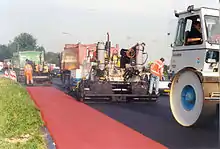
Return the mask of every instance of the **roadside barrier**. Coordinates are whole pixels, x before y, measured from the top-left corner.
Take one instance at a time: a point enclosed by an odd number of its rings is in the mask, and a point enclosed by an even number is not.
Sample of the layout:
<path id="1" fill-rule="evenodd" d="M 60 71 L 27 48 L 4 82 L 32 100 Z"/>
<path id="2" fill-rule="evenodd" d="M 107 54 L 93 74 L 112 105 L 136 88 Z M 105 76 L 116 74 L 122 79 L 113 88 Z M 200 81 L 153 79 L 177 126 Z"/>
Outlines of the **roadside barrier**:
<path id="1" fill-rule="evenodd" d="M 17 79 L 16 72 L 11 70 L 10 73 L 10 79 L 16 81 L 17 81 Z"/>
<path id="2" fill-rule="evenodd" d="M 15 71 L 11 70 L 5 70 L 4 75 L 5 78 L 8 78 L 14 81 L 17 81 L 17 76 Z"/>
<path id="3" fill-rule="evenodd" d="M 9 78 L 9 72 L 6 70 L 5 69 L 4 76 L 5 78 Z"/>

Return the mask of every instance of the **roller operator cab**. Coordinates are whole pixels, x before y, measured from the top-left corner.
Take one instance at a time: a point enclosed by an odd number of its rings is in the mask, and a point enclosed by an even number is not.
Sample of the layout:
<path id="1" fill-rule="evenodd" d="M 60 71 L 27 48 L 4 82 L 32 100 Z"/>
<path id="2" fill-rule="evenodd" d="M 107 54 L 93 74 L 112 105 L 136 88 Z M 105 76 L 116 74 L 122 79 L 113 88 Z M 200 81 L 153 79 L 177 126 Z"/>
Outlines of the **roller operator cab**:
<path id="1" fill-rule="evenodd" d="M 187 11 L 178 13 L 175 10 L 175 15 L 178 19 L 178 22 L 175 40 L 173 47 L 171 62 L 171 71 L 173 75 L 171 88 L 170 93 L 170 105 L 172 113 L 177 122 L 181 125 L 186 127 L 193 126 L 196 124 L 204 124 L 204 122 L 208 122 L 212 115 L 216 114 L 216 107 L 218 107 L 220 98 L 220 38 L 219 9 L 208 8 L 202 7 L 203 8 L 194 9 L 194 6 L 189 6 Z"/>

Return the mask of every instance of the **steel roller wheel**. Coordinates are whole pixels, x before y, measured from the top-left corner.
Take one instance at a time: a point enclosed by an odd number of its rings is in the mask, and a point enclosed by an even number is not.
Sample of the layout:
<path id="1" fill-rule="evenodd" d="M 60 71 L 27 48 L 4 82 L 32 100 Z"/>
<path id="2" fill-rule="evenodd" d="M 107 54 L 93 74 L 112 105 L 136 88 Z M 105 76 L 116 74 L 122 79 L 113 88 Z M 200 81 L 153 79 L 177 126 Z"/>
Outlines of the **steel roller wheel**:
<path id="1" fill-rule="evenodd" d="M 202 112 L 204 100 L 203 88 L 198 76 L 193 71 L 187 70 L 175 77 L 173 81 L 171 86 L 170 97 L 170 105 L 172 113 L 177 122 L 181 125 L 186 127 L 193 126 L 198 120 L 199 119 Z"/>

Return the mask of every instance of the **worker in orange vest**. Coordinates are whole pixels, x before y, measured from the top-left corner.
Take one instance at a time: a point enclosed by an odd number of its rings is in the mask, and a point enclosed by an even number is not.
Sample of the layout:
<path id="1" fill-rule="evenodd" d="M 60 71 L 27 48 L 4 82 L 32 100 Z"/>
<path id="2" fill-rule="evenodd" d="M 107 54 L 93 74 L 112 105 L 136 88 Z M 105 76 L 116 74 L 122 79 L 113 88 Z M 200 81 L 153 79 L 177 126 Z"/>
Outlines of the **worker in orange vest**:
<path id="1" fill-rule="evenodd" d="M 26 63 L 24 68 L 24 72 L 26 80 L 27 85 L 29 85 L 30 81 L 33 86 L 33 75 L 32 77 L 33 70 L 32 66 L 28 63 L 28 60 L 26 60 Z"/>
<path id="2" fill-rule="evenodd" d="M 155 94 L 158 95 L 159 95 L 159 81 L 162 80 L 164 67 L 164 60 L 165 62 L 164 58 L 159 59 L 161 60 L 156 60 L 152 65 L 151 63 L 150 72 L 151 74 L 150 79 L 150 83 L 149 92 L 150 96 L 152 94 L 154 85 L 155 85 Z"/>

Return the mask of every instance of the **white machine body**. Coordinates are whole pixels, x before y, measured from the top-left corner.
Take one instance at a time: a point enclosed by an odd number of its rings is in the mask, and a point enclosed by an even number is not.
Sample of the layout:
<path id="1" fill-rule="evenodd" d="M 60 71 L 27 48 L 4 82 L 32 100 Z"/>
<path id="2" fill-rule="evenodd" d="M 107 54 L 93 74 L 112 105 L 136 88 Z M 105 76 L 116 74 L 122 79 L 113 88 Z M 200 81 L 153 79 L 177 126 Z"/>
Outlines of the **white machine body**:
<path id="1" fill-rule="evenodd" d="M 210 38 L 216 34 L 216 36 L 219 36 L 219 33 L 212 33 L 212 29 L 218 24 L 219 18 L 219 10 L 217 9 L 201 7 L 203 8 L 195 9 L 191 12 L 185 12 L 179 13 L 179 19 L 175 41 L 172 54 L 170 71 L 176 74 L 181 70 L 185 68 L 192 68 L 201 73 L 203 77 L 205 89 L 206 87 L 205 96 L 209 96 L 213 92 L 220 92 L 220 72 L 219 47 L 219 37 L 214 40 L 218 40 L 214 43 L 209 42 Z M 193 21 L 189 18 L 193 16 L 198 16 L 197 20 L 201 22 L 202 40 L 203 41 L 201 44 L 185 45 L 186 35 L 185 37 L 185 32 L 190 30 Z M 206 79 L 210 79 L 210 77 L 213 78 L 211 82 Z M 212 86 L 210 91 L 210 82 Z M 182 39 L 182 44 L 181 42 Z"/>
<path id="2" fill-rule="evenodd" d="M 99 64 L 99 68 L 100 70 L 104 70 L 105 66 L 105 54 L 106 52 L 105 47 L 105 43 L 103 42 L 99 42 L 97 46 L 98 58 Z"/>
<path id="3" fill-rule="evenodd" d="M 218 107 L 220 99 L 220 34 L 219 11 L 218 9 L 208 8 L 204 7 L 196 9 L 195 10 L 193 5 L 187 8 L 187 11 L 179 13 L 175 12 L 175 16 L 178 18 L 178 22 L 175 41 L 174 43 L 170 67 L 170 71 L 173 74 L 170 92 L 170 105 L 172 113 L 177 122 L 181 125 L 185 127 L 193 126 L 197 123 L 209 123 L 211 118 L 213 118 L 212 114 L 216 114 L 216 107 Z"/>
<path id="4" fill-rule="evenodd" d="M 144 62 L 143 58 L 144 48 L 141 44 L 139 44 L 137 49 L 137 53 L 136 60 L 137 68 L 139 68 L 139 70 L 143 68 Z"/>

